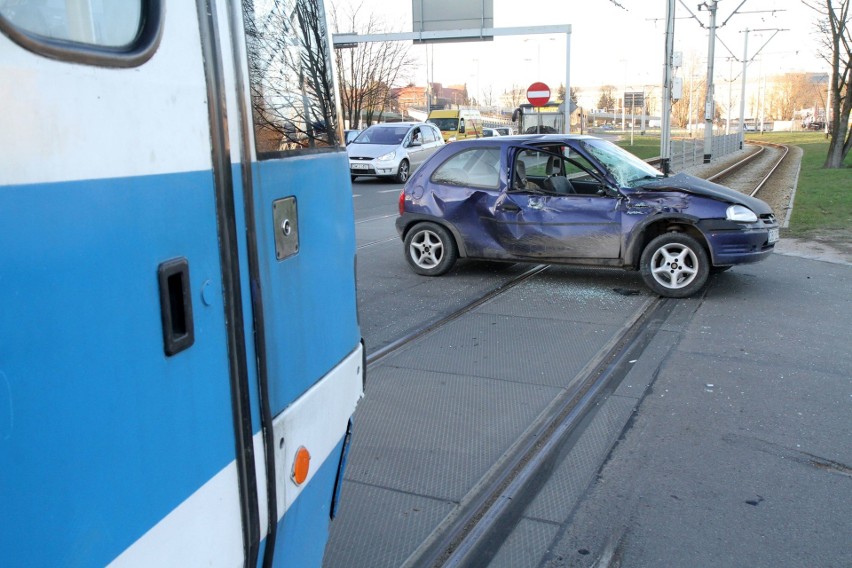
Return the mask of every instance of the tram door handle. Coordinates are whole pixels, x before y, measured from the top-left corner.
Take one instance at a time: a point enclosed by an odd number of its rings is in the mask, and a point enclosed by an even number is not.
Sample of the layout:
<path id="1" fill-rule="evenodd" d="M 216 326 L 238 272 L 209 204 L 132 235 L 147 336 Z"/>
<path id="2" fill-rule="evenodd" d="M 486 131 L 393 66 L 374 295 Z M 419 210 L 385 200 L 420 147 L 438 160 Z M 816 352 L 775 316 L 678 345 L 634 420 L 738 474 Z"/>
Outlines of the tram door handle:
<path id="1" fill-rule="evenodd" d="M 170 357 L 192 346 L 194 342 L 194 329 L 189 277 L 189 267 L 188 260 L 182 256 L 161 263 L 158 268 L 158 275 L 164 347 L 165 354 Z"/>

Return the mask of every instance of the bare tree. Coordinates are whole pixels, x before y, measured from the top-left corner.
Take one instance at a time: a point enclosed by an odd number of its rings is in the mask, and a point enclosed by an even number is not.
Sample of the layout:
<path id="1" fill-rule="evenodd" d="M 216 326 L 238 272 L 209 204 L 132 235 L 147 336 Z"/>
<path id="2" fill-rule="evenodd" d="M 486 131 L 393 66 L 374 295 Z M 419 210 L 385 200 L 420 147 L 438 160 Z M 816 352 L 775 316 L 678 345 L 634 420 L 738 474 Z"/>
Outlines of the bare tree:
<path id="1" fill-rule="evenodd" d="M 605 111 L 610 111 L 614 112 L 618 102 L 613 94 L 616 90 L 616 87 L 612 85 L 605 85 L 601 87 L 601 93 L 598 102 L 598 108 Z"/>
<path id="2" fill-rule="evenodd" d="M 686 63 L 682 69 L 683 83 L 682 97 L 672 107 L 673 124 L 683 128 L 702 123 L 703 103 L 706 93 L 705 84 L 706 80 L 703 72 L 701 60 L 697 54 L 693 53 L 686 58 Z"/>
<path id="3" fill-rule="evenodd" d="M 838 0 L 806 1 L 802 3 L 819 13 L 817 28 L 822 38 L 822 55 L 831 66 L 830 95 L 832 114 L 829 121 L 831 132 L 828 154 L 824 164 L 824 168 L 842 168 L 845 159 L 852 147 L 852 134 L 849 129 L 849 120 L 852 106 L 852 31 L 850 27 L 850 8 L 852 0 Z"/>
<path id="4" fill-rule="evenodd" d="M 514 109 L 519 107 L 521 103 L 525 101 L 526 90 L 514 83 L 509 91 L 504 92 L 503 97 L 508 106 Z"/>
<path id="5" fill-rule="evenodd" d="M 485 107 L 490 108 L 495 107 L 495 99 L 493 91 L 493 86 L 489 84 L 482 91 L 482 103 Z"/>
<path id="6" fill-rule="evenodd" d="M 392 90 L 395 86 L 407 84 L 414 69 L 415 61 L 409 52 L 409 46 L 403 42 L 361 42 L 354 48 L 337 50 L 337 73 L 341 94 L 341 108 L 350 128 L 360 128 L 362 118 L 368 123 L 393 106 Z M 335 32 L 356 33 L 363 35 L 389 32 L 376 14 L 362 15 L 363 4 L 350 8 L 332 10 L 332 26 Z"/>
<path id="7" fill-rule="evenodd" d="M 804 73 L 787 73 L 775 78 L 773 88 L 767 94 L 767 114 L 772 118 L 778 120 L 792 120 L 795 112 L 806 106 L 812 106 L 813 98 L 813 87 L 812 74 Z"/>

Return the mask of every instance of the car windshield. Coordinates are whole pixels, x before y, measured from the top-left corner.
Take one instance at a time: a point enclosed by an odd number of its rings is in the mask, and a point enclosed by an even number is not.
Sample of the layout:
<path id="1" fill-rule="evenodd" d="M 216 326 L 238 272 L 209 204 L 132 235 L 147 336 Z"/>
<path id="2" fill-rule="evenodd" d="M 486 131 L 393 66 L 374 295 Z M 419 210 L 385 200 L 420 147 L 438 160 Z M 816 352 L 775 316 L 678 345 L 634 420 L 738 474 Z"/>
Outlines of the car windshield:
<path id="1" fill-rule="evenodd" d="M 587 139 L 580 142 L 583 149 L 600 162 L 610 173 L 615 179 L 619 187 L 634 187 L 642 185 L 656 179 L 664 177 L 662 173 L 637 157 L 609 141 L 597 139 Z"/>
<path id="2" fill-rule="evenodd" d="M 356 139 L 351 142 L 355 144 L 399 145 L 403 140 L 409 129 L 407 126 L 403 127 L 372 126 L 362 132 Z"/>
<path id="3" fill-rule="evenodd" d="M 442 131 L 456 131 L 458 127 L 458 118 L 432 118 L 428 121 L 434 124 Z"/>

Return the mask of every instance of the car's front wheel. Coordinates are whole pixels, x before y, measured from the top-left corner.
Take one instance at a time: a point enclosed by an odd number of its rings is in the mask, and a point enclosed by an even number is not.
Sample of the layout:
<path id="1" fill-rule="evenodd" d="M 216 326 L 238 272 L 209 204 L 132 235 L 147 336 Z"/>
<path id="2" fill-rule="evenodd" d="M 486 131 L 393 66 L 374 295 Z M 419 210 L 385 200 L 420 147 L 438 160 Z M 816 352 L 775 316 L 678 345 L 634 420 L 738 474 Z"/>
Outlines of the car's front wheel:
<path id="1" fill-rule="evenodd" d="M 416 273 L 429 276 L 438 276 L 447 272 L 453 265 L 458 257 L 458 253 L 454 239 L 447 229 L 435 223 L 425 222 L 418 224 L 410 230 L 406 236 L 404 243 L 405 256 L 409 264 Z"/>
<path id="2" fill-rule="evenodd" d="M 661 296 L 677 298 L 687 297 L 699 291 L 706 283 L 710 272 L 709 259 L 705 249 L 695 238 L 683 233 L 670 232 L 658 236 L 649 242 L 643 251 L 640 261 L 640 271 L 646 285 L 653 291 Z"/>
<path id="3" fill-rule="evenodd" d="M 396 177 L 396 181 L 399 183 L 405 183 L 410 175 L 410 166 L 408 161 L 404 159 L 400 163 Z"/>

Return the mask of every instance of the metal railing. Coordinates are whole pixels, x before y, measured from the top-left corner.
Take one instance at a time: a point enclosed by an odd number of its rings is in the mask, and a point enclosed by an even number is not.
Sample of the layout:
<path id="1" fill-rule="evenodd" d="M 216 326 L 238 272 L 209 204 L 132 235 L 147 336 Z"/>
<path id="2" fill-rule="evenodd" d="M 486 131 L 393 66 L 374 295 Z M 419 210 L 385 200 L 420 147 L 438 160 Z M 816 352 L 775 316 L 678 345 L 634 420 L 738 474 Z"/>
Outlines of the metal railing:
<path id="1" fill-rule="evenodd" d="M 683 169 L 703 163 L 704 149 L 704 140 L 697 138 L 671 139 L 671 151 L 670 168 L 675 169 Z M 726 135 L 712 136 L 711 161 L 741 149 L 741 139 L 739 133 Z"/>

